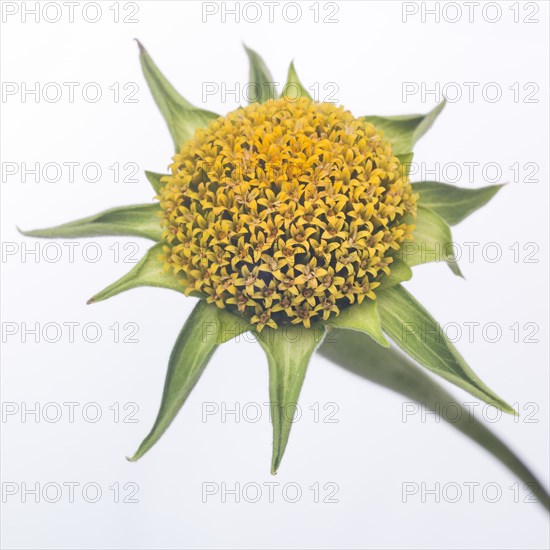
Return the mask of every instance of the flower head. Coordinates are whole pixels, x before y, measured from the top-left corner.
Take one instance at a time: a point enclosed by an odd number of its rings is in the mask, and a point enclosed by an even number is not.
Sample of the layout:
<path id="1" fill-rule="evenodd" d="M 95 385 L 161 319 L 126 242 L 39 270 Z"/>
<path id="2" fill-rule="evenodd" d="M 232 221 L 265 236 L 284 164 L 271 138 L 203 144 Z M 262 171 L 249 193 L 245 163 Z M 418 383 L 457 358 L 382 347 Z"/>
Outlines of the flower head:
<path id="1" fill-rule="evenodd" d="M 284 455 L 301 389 L 312 353 L 318 351 L 354 372 L 373 369 L 369 378 L 391 387 L 397 384 L 412 386 L 419 380 L 421 388 L 430 387 L 409 365 L 396 377 L 396 365 L 403 365 L 403 356 L 389 348 L 386 333 L 401 349 L 425 367 L 505 412 L 515 411 L 476 376 L 430 314 L 402 285 L 414 275 L 410 267 L 438 259 L 431 251 L 452 249 L 451 227 L 482 206 L 501 188 L 497 185 L 467 190 L 437 182 L 409 182 L 405 165 L 411 161 L 414 143 L 424 135 L 444 107 L 444 102 L 425 115 L 355 117 L 339 106 L 312 102 L 291 64 L 282 98 L 273 90 L 258 102 L 222 117 L 194 106 L 175 90 L 140 44 L 140 58 L 145 78 L 172 135 L 176 152 L 169 175 L 145 172 L 160 202 L 115 208 L 59 226 L 24 233 L 29 236 L 50 238 L 119 235 L 145 237 L 155 243 L 130 271 L 92 297 L 88 303 L 96 303 L 139 286 L 161 287 L 200 298 L 180 332 L 169 359 L 164 392 L 156 422 L 130 461 L 138 460 L 158 441 L 186 400 L 218 346 L 245 332 L 253 332 L 266 355 L 269 369 L 269 391 L 273 429 L 272 473 L 276 472 Z M 248 48 L 253 84 L 272 84 L 273 79 L 260 55 Z M 453 272 L 461 275 L 454 255 L 444 258 Z M 323 338 L 338 331 L 338 338 Z M 414 236 L 413 244 L 403 241 Z"/>
<path id="2" fill-rule="evenodd" d="M 290 100 L 284 98 L 251 105 L 214 120 L 183 145 L 173 159 L 170 176 L 165 176 L 159 198 L 163 214 L 163 237 L 168 244 L 164 256 L 165 266 L 179 276 L 187 292 L 199 292 L 207 296 L 207 301 L 243 314 L 260 330 L 266 323 L 273 327 L 286 323 L 310 325 L 313 320 L 326 320 L 351 304 L 376 297 L 374 291 L 391 267 L 392 256 L 414 228 L 403 219 L 416 213 L 416 197 L 397 157 L 393 154 L 391 145 L 373 125 L 330 103 L 317 103 L 305 98 Z"/>

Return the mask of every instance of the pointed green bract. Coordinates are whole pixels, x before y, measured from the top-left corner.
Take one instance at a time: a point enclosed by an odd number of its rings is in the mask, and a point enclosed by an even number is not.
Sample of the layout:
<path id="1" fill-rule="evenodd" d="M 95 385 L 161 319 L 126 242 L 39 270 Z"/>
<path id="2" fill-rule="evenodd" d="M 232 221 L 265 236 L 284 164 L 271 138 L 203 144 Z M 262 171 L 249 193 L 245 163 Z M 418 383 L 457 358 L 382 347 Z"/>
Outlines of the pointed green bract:
<path id="1" fill-rule="evenodd" d="M 411 266 L 432 262 L 446 261 L 449 266 L 455 275 L 462 276 L 454 254 L 454 248 L 450 229 L 447 223 L 440 216 L 430 209 L 419 206 L 417 209 L 417 219 L 405 220 L 416 225 L 413 231 L 413 240 L 402 243 L 400 248 L 395 257 L 400 259 Z"/>
<path id="2" fill-rule="evenodd" d="M 161 182 L 161 178 L 165 177 L 167 175 L 153 172 L 149 171 L 145 171 L 145 174 L 149 182 L 153 188 L 157 195 L 160 195 L 161 190 L 165 184 Z"/>
<path id="3" fill-rule="evenodd" d="M 423 369 L 394 348 L 383 348 L 367 337 L 359 333 L 350 331 L 341 334 L 337 339 L 327 338 L 318 351 L 323 356 L 340 366 L 369 381 L 398 393 L 405 397 L 403 404 L 403 421 L 414 420 L 422 410 L 433 411 L 453 428 L 458 430 L 489 452 L 522 481 L 532 485 L 535 493 L 543 506 L 549 508 L 550 498 L 543 488 L 544 486 L 514 452 L 474 415 L 460 404 L 458 400 L 447 391 Z M 422 443 L 419 442 L 417 452 L 421 452 Z"/>
<path id="4" fill-rule="evenodd" d="M 20 231 L 24 236 L 44 238 L 77 238 L 103 236 L 134 236 L 146 238 L 156 241 L 161 240 L 162 234 L 159 214 L 160 208 L 158 203 L 150 204 L 134 205 L 110 209 L 94 215 L 57 226 L 38 230 Z"/>
<path id="5" fill-rule="evenodd" d="M 430 128 L 443 109 L 446 102 L 442 101 L 431 111 L 425 115 L 386 116 L 364 116 L 363 118 L 372 123 L 378 129 L 382 130 L 385 137 L 392 141 L 393 153 L 397 155 L 403 154 L 412 151 L 415 144 Z"/>
<path id="6" fill-rule="evenodd" d="M 423 206 L 429 208 L 434 211 L 444 219 L 449 225 L 453 225 L 457 224 L 490 201 L 504 185 L 495 185 L 487 186 L 475 189 L 468 189 L 433 181 L 424 181 L 412 183 L 413 190 L 419 194 L 419 203 Z"/>
<path id="7" fill-rule="evenodd" d="M 181 293 L 185 290 L 181 281 L 173 273 L 164 271 L 163 267 L 163 263 L 159 256 L 162 252 L 163 245 L 159 243 L 148 250 L 146 254 L 134 268 L 118 280 L 103 290 L 92 297 L 88 302 L 89 304 L 104 300 L 128 290 L 138 287 L 146 286 L 171 289 Z"/>
<path id="8" fill-rule="evenodd" d="M 265 352 L 269 363 L 269 376 L 271 415 L 273 426 L 273 449 L 271 470 L 272 474 L 276 474 L 280 464 L 287 444 L 300 392 L 310 358 L 316 348 L 321 342 L 324 335 L 324 329 L 320 326 L 308 329 L 302 326 L 292 325 L 285 325 L 275 329 L 266 326 L 258 335 L 258 340 Z"/>
<path id="9" fill-rule="evenodd" d="M 216 306 L 217 311 L 216 326 L 216 336 L 218 344 L 222 344 L 229 341 L 243 333 L 253 330 L 253 326 L 244 318 L 230 312 L 226 309 L 221 309 Z"/>
<path id="10" fill-rule="evenodd" d="M 157 442 L 176 416 L 203 372 L 219 343 L 219 323 L 217 306 L 199 301 L 190 315 L 178 337 L 170 357 L 161 404 L 154 426 L 142 443 L 136 453 L 128 460 L 135 461 L 141 457 Z"/>
<path id="11" fill-rule="evenodd" d="M 365 299 L 361 304 L 353 304 L 342 310 L 340 314 L 332 320 L 325 324 L 332 329 L 331 338 L 337 338 L 341 328 L 344 329 L 359 331 L 367 334 L 383 347 L 390 347 L 382 332 L 381 319 L 379 314 L 376 300 Z"/>
<path id="12" fill-rule="evenodd" d="M 298 76 L 293 62 L 291 62 L 288 72 L 287 81 L 283 89 L 281 96 L 292 100 L 295 99 L 299 99 L 304 97 L 312 100 L 311 96 L 305 88 L 301 82 Z"/>
<path id="13" fill-rule="evenodd" d="M 276 99 L 278 96 L 275 86 L 274 80 L 262 57 L 256 52 L 243 44 L 249 59 L 250 66 L 249 75 L 249 87 L 248 96 L 250 99 L 249 103 L 263 103 L 270 99 Z"/>
<path id="14" fill-rule="evenodd" d="M 404 177 L 408 177 L 409 175 L 411 166 L 414 155 L 412 152 L 408 152 L 410 153 L 397 154 L 396 156 L 399 160 L 401 164 L 403 169 L 403 173 Z"/>
<path id="15" fill-rule="evenodd" d="M 197 108 L 180 95 L 160 71 L 142 44 L 138 41 L 140 52 L 140 60 L 144 76 L 155 101 L 161 112 L 167 124 L 173 140 L 176 152 L 178 152 L 182 144 L 193 136 L 196 129 L 206 126 L 209 122 L 219 116 L 215 113 Z"/>
<path id="16" fill-rule="evenodd" d="M 401 286 L 397 286 L 380 294 L 378 298 L 383 330 L 409 355 L 425 367 L 467 391 L 475 396 L 505 412 L 513 414 L 516 413 L 507 403 L 488 388 L 469 367 L 456 349 L 448 339 L 439 325 L 417 300 Z"/>
<path id="17" fill-rule="evenodd" d="M 376 294 L 386 289 L 394 287 L 402 282 L 410 280 L 413 274 L 411 268 L 404 262 L 397 258 L 393 258 L 393 262 L 389 265 L 390 269 L 390 276 L 383 275 L 380 281 L 380 286 L 375 289 Z"/>

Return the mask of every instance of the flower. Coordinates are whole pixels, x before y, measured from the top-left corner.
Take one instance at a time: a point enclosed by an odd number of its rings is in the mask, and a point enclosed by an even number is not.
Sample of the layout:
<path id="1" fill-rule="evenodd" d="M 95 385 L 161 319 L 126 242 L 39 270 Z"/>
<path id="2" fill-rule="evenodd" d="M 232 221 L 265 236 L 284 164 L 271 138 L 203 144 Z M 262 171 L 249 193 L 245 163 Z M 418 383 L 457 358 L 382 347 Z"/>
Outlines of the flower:
<path id="1" fill-rule="evenodd" d="M 260 55 L 247 48 L 251 66 L 251 84 L 263 91 L 259 101 L 224 116 L 193 106 L 172 87 L 140 43 L 140 59 L 146 81 L 171 133 L 176 148 L 169 174 L 145 172 L 159 202 L 116 208 L 53 228 L 22 232 L 32 237 L 65 238 L 104 235 L 140 236 L 156 242 L 131 271 L 90 299 L 93 304 L 140 285 L 165 288 L 199 299 L 172 349 L 160 410 L 153 427 L 131 460 L 137 460 L 158 441 L 188 397 L 218 346 L 247 331 L 255 335 L 268 358 L 273 430 L 272 473 L 278 470 L 288 441 L 293 416 L 310 359 L 319 346 L 338 345 L 338 331 L 352 330 L 355 338 L 367 338 L 387 348 L 386 334 L 418 363 L 495 407 L 510 413 L 516 412 L 477 377 L 431 316 L 402 285 L 412 277 L 411 267 L 430 261 L 445 261 L 456 275 L 461 275 L 454 255 L 440 253 L 453 248 L 450 227 L 488 202 L 502 186 L 469 190 L 437 182 L 410 182 L 408 175 L 414 145 L 431 126 L 444 107 L 444 102 L 427 114 L 399 117 L 353 116 L 341 107 L 313 101 L 290 64 L 287 82 L 280 97 L 271 85 L 273 79 Z M 348 346 L 328 355 L 338 363 L 355 348 Z"/>
<path id="2" fill-rule="evenodd" d="M 310 325 L 316 318 L 325 321 L 350 305 L 365 298 L 374 299 L 379 280 L 390 274 L 393 255 L 405 239 L 410 238 L 414 226 L 403 221 L 415 217 L 417 198 L 399 160 L 392 152 L 391 144 L 367 120 L 355 118 L 347 111 L 330 103 L 316 103 L 304 97 L 294 100 L 285 98 L 252 104 L 212 121 L 181 146 L 180 152 L 174 156 L 170 175 L 161 179 L 163 186 L 158 197 L 163 214 L 163 237 L 168 244 L 164 254 L 165 267 L 180 278 L 186 292 L 199 291 L 206 295 L 206 301 L 242 314 L 259 330 L 267 325 L 273 328 L 285 323 Z M 318 284 L 330 270 L 335 273 L 330 286 Z M 291 294 L 289 307 L 280 307 L 286 291 Z M 232 286 L 223 288 L 221 280 L 232 280 Z M 359 267 L 366 264 L 372 266 L 368 271 Z M 263 294 L 263 288 L 271 288 L 271 293 Z"/>

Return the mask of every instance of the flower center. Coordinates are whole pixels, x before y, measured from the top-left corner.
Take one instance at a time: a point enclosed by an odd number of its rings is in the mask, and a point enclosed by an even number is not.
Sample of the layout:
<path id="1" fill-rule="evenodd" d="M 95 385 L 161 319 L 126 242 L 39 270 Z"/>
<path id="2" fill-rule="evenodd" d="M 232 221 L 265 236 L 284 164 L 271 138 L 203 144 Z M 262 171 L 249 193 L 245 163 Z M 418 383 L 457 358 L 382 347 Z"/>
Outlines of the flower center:
<path id="1" fill-rule="evenodd" d="M 208 301 L 241 313 L 260 329 L 266 324 L 302 323 L 309 327 L 312 321 L 325 321 L 350 304 L 374 297 L 374 291 L 391 268 L 392 256 L 406 238 L 410 238 L 413 226 L 408 224 L 416 212 L 416 197 L 389 142 L 371 124 L 332 104 L 314 102 L 303 98 L 296 101 L 283 99 L 247 106 L 213 121 L 187 142 L 175 156 L 159 198 L 163 214 L 166 267 L 180 277 L 186 292 L 201 292 Z"/>

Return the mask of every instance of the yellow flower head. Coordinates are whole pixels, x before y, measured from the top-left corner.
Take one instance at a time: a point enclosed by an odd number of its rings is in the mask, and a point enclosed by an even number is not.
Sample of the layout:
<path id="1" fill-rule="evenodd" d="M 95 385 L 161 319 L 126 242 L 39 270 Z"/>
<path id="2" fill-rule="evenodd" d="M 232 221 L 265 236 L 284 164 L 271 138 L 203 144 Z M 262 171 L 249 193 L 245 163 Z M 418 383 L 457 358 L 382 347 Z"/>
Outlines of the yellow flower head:
<path id="1" fill-rule="evenodd" d="M 403 217 L 416 214 L 416 199 L 398 158 L 393 154 L 391 146 L 371 123 L 353 117 L 350 112 L 329 103 L 316 103 L 303 98 L 298 100 L 280 99 L 247 106 L 213 121 L 182 146 L 180 153 L 174 156 L 170 176 L 165 177 L 159 199 L 163 213 L 164 260 L 166 269 L 179 275 L 187 293 L 197 292 L 207 296 L 207 301 L 243 314 L 260 330 L 266 325 L 276 327 L 283 323 L 299 323 L 309 327 L 312 321 L 326 320 L 351 304 L 375 297 L 375 289 L 391 269 L 392 256 L 406 238 L 410 238 L 413 227 Z"/>
<path id="2" fill-rule="evenodd" d="M 55 227 L 24 232 L 26 236 L 52 238 L 94 237 L 98 235 L 145 237 L 155 242 L 135 267 L 87 301 L 92 304 L 139 286 L 162 287 L 200 297 L 180 332 L 170 356 L 161 407 L 153 427 L 130 460 L 135 462 L 153 447 L 176 416 L 218 346 L 248 331 L 255 335 L 267 357 L 273 430 L 272 473 L 277 472 L 288 443 L 293 417 L 311 356 L 317 349 L 330 360 L 355 372 L 369 355 L 368 368 L 376 370 L 389 360 L 395 373 L 406 368 L 408 384 L 424 383 L 421 370 L 411 368 L 402 355 L 389 347 L 385 333 L 413 360 L 502 411 L 515 414 L 515 410 L 479 379 L 422 305 L 400 283 L 413 277 L 411 267 L 437 258 L 421 252 L 427 247 L 452 250 L 451 224 L 457 223 L 488 202 L 501 186 L 465 189 L 436 182 L 416 182 L 412 187 L 399 159 L 411 160 L 413 147 L 443 110 L 444 101 L 425 115 L 355 118 L 348 112 L 331 104 L 315 103 L 306 98 L 269 100 L 276 90 L 261 95 L 261 103 L 239 109 L 224 117 L 193 106 L 173 88 L 140 43 L 140 60 L 146 80 L 177 147 L 170 175 L 145 172 L 160 202 L 119 207 Z M 246 47 L 250 62 L 251 85 L 266 85 L 274 80 L 260 55 Z M 286 87 L 307 94 L 291 63 Z M 524 481 L 536 482 L 540 500 L 546 507 L 550 498 L 522 464 Z M 343 331 L 340 338 L 323 341 L 329 321 Z M 414 235 L 416 242 L 415 250 L 400 250 L 404 240 Z M 445 259 L 455 275 L 461 273 L 453 254 Z M 404 324 L 429 327 L 421 333 L 402 330 Z M 391 387 L 403 393 L 402 380 Z M 511 451 L 499 458 L 507 465 Z M 385 138 L 370 122 L 387 133 Z"/>

